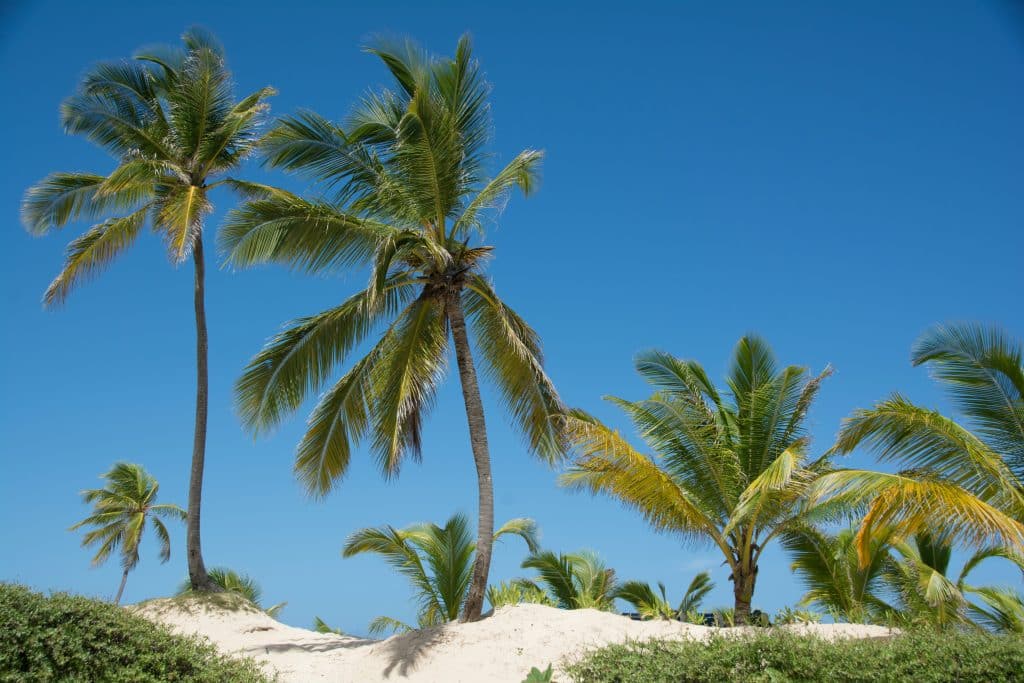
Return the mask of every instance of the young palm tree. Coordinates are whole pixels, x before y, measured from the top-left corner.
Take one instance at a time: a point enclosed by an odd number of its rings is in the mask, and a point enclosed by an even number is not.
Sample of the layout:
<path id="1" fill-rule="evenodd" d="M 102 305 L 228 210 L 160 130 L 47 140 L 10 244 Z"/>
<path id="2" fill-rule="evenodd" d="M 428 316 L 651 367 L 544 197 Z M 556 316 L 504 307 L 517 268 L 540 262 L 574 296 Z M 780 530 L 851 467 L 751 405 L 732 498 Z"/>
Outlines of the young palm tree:
<path id="1" fill-rule="evenodd" d="M 780 536 L 780 543 L 792 558 L 791 571 L 799 577 L 807 590 L 800 605 L 816 607 L 853 623 L 883 623 L 897 610 L 884 599 L 887 592 L 886 569 L 891 561 L 890 546 L 887 538 L 873 538 L 868 562 L 863 566 L 858 558 L 855 528 L 842 529 L 836 534 L 830 534 L 814 526 L 807 524 L 794 526 Z"/>
<path id="2" fill-rule="evenodd" d="M 615 571 L 607 567 L 597 555 L 588 551 L 566 554 L 538 550 L 533 552 L 522 564 L 522 568 L 531 568 L 538 571 L 537 583 L 527 579 L 519 580 L 524 587 L 539 589 L 543 586 L 553 603 L 563 609 L 584 609 L 588 608 L 609 611 L 614 610 L 614 602 L 619 586 L 615 578 Z"/>
<path id="3" fill-rule="evenodd" d="M 831 499 L 834 504 L 863 505 L 869 506 L 857 536 L 863 562 L 869 554 L 868 542 L 877 529 L 889 528 L 903 538 L 924 530 L 943 529 L 947 542 L 958 541 L 973 547 L 1010 546 L 1017 552 L 1024 552 L 1024 367 L 1021 345 L 996 328 L 963 325 L 936 327 L 925 334 L 915 345 L 912 358 L 914 365 L 928 364 L 935 379 L 946 385 L 954 404 L 968 421 L 966 427 L 936 411 L 921 407 L 897 394 L 867 410 L 859 410 L 844 421 L 834 451 L 846 455 L 862 445 L 875 452 L 883 462 L 896 462 L 905 469 L 895 473 L 840 470 L 820 479 L 812 493 L 813 499 Z"/>
<path id="4" fill-rule="evenodd" d="M 107 175 L 88 173 L 53 173 L 27 192 L 22 208 L 23 223 L 32 234 L 41 235 L 76 219 L 110 216 L 68 244 L 65 265 L 44 294 L 45 306 L 61 305 L 74 287 L 96 274 L 132 245 L 147 224 L 166 241 L 170 261 L 176 265 L 190 258 L 194 262 L 197 377 L 196 411 L 188 506 L 187 549 L 190 580 L 196 589 L 214 589 L 203 564 L 200 535 L 200 513 L 206 437 L 208 386 L 203 229 L 205 217 L 212 211 L 211 190 L 223 184 L 243 192 L 262 192 L 267 189 L 226 177 L 254 149 L 258 123 L 272 89 L 264 88 L 236 102 L 221 48 L 209 34 L 194 28 L 183 35 L 184 50 L 162 49 L 139 52 L 134 61 L 100 64 L 85 76 L 76 93 L 62 104 L 61 115 L 66 132 L 83 135 L 106 150 L 118 161 L 115 169 Z"/>
<path id="5" fill-rule="evenodd" d="M 785 533 L 780 540 L 793 559 L 791 568 L 808 590 L 800 604 L 813 605 L 853 623 L 926 625 L 938 628 L 978 624 L 997 630 L 1014 632 L 1015 617 L 1024 615 L 1024 605 L 1013 591 L 991 586 L 976 587 L 967 583 L 968 576 L 984 559 L 1002 557 L 1024 569 L 1024 559 L 1005 548 L 992 547 L 980 550 L 968 558 L 955 582 L 949 575 L 952 548 L 947 544 L 938 542 L 926 535 L 918 535 L 909 543 L 883 532 L 872 538 L 868 563 L 862 564 L 858 551 L 855 528 L 844 529 L 833 535 L 810 526 L 802 526 Z M 977 597 L 981 604 L 971 601 L 972 596 Z"/>
<path id="6" fill-rule="evenodd" d="M 256 580 L 247 574 L 239 573 L 229 568 L 221 567 L 211 567 L 208 572 L 210 580 L 222 591 L 239 595 L 243 597 L 269 616 L 275 618 L 288 603 L 282 602 L 266 607 L 262 607 L 262 588 Z M 194 592 L 190 579 L 186 580 L 179 586 L 177 595 L 187 595 Z"/>
<path id="7" fill-rule="evenodd" d="M 441 624 L 457 619 L 468 598 L 476 544 L 473 540 L 470 522 L 465 515 L 455 514 L 442 527 L 432 524 L 418 524 L 400 530 L 389 526 L 359 529 L 350 536 L 343 549 L 343 557 L 349 557 L 368 552 L 382 555 L 389 563 L 410 580 L 417 594 L 419 628 Z M 532 520 L 519 518 L 508 521 L 493 534 L 493 541 L 507 534 L 517 535 L 523 539 L 531 552 L 537 550 L 536 525 Z M 412 627 L 396 619 L 382 616 L 374 619 L 369 628 L 371 635 L 391 630 L 409 631 Z"/>
<path id="8" fill-rule="evenodd" d="M 628 581 L 621 584 L 613 596 L 631 605 L 642 619 L 660 619 L 671 620 L 685 618 L 698 610 L 704 598 L 715 587 L 707 571 L 697 574 L 691 582 L 678 606 L 674 607 L 668 600 L 665 586 L 662 582 L 657 583 L 660 595 L 655 593 L 650 584 L 640 581 Z"/>
<path id="9" fill-rule="evenodd" d="M 610 495 L 638 510 L 655 529 L 676 533 L 690 541 L 710 540 L 721 551 L 732 573 L 736 623 L 748 622 L 761 553 L 771 540 L 807 514 L 800 502 L 809 484 L 829 466 L 825 459 L 807 462 L 808 438 L 803 427 L 804 417 L 829 369 L 812 378 L 804 368 L 790 366 L 780 370 L 768 345 L 757 337 L 743 337 L 735 348 L 727 382 L 729 394 L 718 391 L 699 364 L 660 352 L 641 353 L 636 370 L 656 388 L 650 399 L 635 402 L 611 399 L 626 412 L 656 455 L 652 458 L 637 452 L 618 432 L 577 410 L 563 420 L 578 457 L 562 480 L 564 485 Z"/>
<path id="10" fill-rule="evenodd" d="M 148 521 L 160 542 L 160 556 L 162 563 L 170 559 L 170 536 L 163 520 L 168 519 L 186 520 L 186 512 L 175 504 L 160 504 L 156 502 L 159 486 L 158 482 L 139 465 L 120 462 L 101 477 L 108 483 L 102 488 L 82 491 L 83 502 L 92 505 L 92 514 L 71 527 L 72 531 L 88 526 L 92 527 L 82 538 L 83 547 L 100 545 L 92 560 L 94 566 L 104 563 L 114 551 L 119 551 L 123 571 L 121 581 L 114 599 L 115 604 L 120 603 L 129 573 L 139 563 L 139 549 Z"/>
<path id="11" fill-rule="evenodd" d="M 309 200 L 278 192 L 253 201 L 233 212 L 221 237 L 229 262 L 239 267 L 274 261 L 320 273 L 369 264 L 372 273 L 367 287 L 337 307 L 293 322 L 252 360 L 237 384 L 237 401 L 245 426 L 257 432 L 270 428 L 326 384 L 336 366 L 348 361 L 359 344 L 381 327 L 376 344 L 321 396 L 297 451 L 295 470 L 312 495 L 325 495 L 345 475 L 353 446 L 368 437 L 385 476 L 396 475 L 405 456 L 420 457 L 422 423 L 445 373 L 450 341 L 454 347 L 478 478 L 479 512 L 476 562 L 463 619 L 479 618 L 489 570 L 493 532 L 493 488 L 486 428 L 469 328 L 484 368 L 533 452 L 551 461 L 563 453 L 563 443 L 550 417 L 561 410 L 558 395 L 543 369 L 540 342 L 535 332 L 499 297 L 483 271 L 493 249 L 482 242 L 485 218 L 517 187 L 527 194 L 535 187 L 542 154 L 525 150 L 489 180 L 485 175 L 484 145 L 489 134 L 487 88 L 466 38 L 461 39 L 453 59 L 429 58 L 412 46 L 373 49 L 394 76 L 398 88 L 366 95 L 343 128 L 311 112 L 285 119 L 267 135 L 264 148 L 269 165 L 307 174 L 337 192 L 328 199 Z"/>

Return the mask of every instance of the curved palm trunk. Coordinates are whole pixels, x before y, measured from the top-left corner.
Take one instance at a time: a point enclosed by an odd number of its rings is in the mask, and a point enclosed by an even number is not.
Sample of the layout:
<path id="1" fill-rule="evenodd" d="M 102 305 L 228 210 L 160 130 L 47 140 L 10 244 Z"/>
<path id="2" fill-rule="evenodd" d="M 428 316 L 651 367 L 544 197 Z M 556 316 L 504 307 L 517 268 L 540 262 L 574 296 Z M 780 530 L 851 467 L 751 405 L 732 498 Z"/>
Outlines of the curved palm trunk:
<path id="1" fill-rule="evenodd" d="M 187 542 L 187 555 L 190 583 L 194 591 L 213 591 L 217 588 L 209 578 L 202 557 L 200 531 L 200 513 L 205 457 L 208 405 L 208 342 L 205 309 L 205 268 L 201 233 L 196 239 L 193 250 L 195 274 L 194 302 L 197 342 L 197 389 L 193 452 L 188 495 Z"/>
<path id="2" fill-rule="evenodd" d="M 126 569 L 123 572 L 121 581 L 117 592 L 114 599 L 114 604 L 119 604 L 123 594 L 128 576 L 130 570 Z"/>
<path id="3" fill-rule="evenodd" d="M 452 332 L 470 434 L 471 445 L 478 477 L 478 536 L 474 568 L 462 616 L 462 621 L 474 621 L 480 619 L 485 595 L 491 559 L 494 521 L 493 502 L 493 487 L 484 413 L 461 302 L 460 291 L 448 297 L 447 314 Z"/>

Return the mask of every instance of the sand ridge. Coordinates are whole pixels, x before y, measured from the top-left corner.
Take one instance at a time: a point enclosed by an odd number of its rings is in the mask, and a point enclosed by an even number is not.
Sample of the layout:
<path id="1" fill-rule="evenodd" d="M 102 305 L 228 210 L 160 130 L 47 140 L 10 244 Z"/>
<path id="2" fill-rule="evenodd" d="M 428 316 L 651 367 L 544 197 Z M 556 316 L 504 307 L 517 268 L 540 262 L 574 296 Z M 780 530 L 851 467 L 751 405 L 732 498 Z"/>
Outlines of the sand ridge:
<path id="1" fill-rule="evenodd" d="M 225 653 L 253 657 L 278 673 L 283 683 L 304 683 L 309 681 L 421 683 L 443 681 L 452 683 L 486 681 L 520 683 L 533 665 L 542 668 L 571 660 L 589 649 L 627 640 L 668 639 L 705 639 L 715 632 L 741 632 L 668 621 L 634 621 L 616 614 L 594 610 L 562 610 L 540 605 L 526 604 L 500 608 L 483 620 L 472 624 L 452 623 L 377 640 L 320 633 L 282 624 L 252 607 L 230 611 L 208 606 L 185 609 L 173 600 L 155 600 L 134 608 L 140 615 L 170 626 L 175 632 L 205 636 Z M 795 627 L 799 633 L 824 637 L 886 637 L 892 632 L 881 626 L 812 624 Z"/>

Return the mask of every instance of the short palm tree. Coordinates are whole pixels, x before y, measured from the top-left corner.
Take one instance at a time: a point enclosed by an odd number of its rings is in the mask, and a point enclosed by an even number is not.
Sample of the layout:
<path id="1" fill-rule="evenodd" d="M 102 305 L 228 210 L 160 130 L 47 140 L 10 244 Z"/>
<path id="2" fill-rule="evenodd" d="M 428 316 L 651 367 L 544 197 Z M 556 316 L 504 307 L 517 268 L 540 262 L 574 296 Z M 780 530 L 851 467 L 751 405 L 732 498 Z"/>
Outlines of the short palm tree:
<path id="1" fill-rule="evenodd" d="M 225 567 L 211 567 L 208 572 L 211 581 L 222 591 L 239 595 L 243 597 L 269 616 L 276 618 L 287 603 L 283 602 L 266 607 L 262 606 L 262 589 L 258 582 L 250 576 Z M 187 595 L 194 592 L 190 580 L 186 580 L 178 589 L 177 595 Z"/>
<path id="2" fill-rule="evenodd" d="M 134 243 L 147 224 L 166 241 L 170 261 L 176 265 L 190 258 L 194 262 L 197 377 L 196 415 L 188 502 L 187 553 L 191 584 L 199 589 L 212 589 L 202 559 L 200 533 L 201 492 L 205 458 L 208 387 L 203 230 L 205 219 L 213 209 L 210 191 L 223 184 L 243 192 L 262 192 L 264 188 L 226 177 L 253 150 L 259 121 L 273 89 L 264 88 L 236 102 L 222 50 L 210 34 L 194 28 L 183 35 L 184 51 L 170 48 L 141 51 L 134 61 L 100 64 L 85 76 L 76 93 L 62 104 L 61 115 L 66 132 L 83 135 L 110 153 L 118 162 L 111 173 L 53 173 L 27 192 L 22 207 L 23 223 L 32 234 L 39 236 L 79 218 L 108 217 L 68 244 L 65 265 L 44 294 L 45 306 L 61 305 L 74 287 L 99 272 Z"/>
<path id="3" fill-rule="evenodd" d="M 186 520 L 186 512 L 177 505 L 156 503 L 159 488 L 158 482 L 139 465 L 120 462 L 101 477 L 107 482 L 103 488 L 82 491 L 83 501 L 92 506 L 92 514 L 71 527 L 73 531 L 85 527 L 90 527 L 81 541 L 84 547 L 99 546 L 92 560 L 93 566 L 102 564 L 116 551 L 120 554 L 123 573 L 114 601 L 120 603 L 129 573 L 139 563 L 139 548 L 148 522 L 160 542 L 160 556 L 162 563 L 170 559 L 170 537 L 164 519 Z"/>
<path id="4" fill-rule="evenodd" d="M 593 552 L 587 551 L 565 554 L 548 551 L 535 551 L 522 563 L 522 567 L 534 569 L 538 572 L 537 580 L 519 579 L 522 586 L 535 590 L 545 590 L 551 602 L 563 609 L 595 609 L 607 611 L 614 609 L 614 600 L 619 589 L 614 570 L 610 568 Z"/>
<path id="5" fill-rule="evenodd" d="M 414 525 L 401 530 L 390 526 L 359 529 L 348 538 L 343 549 L 345 558 L 365 553 L 375 553 L 383 556 L 392 566 L 409 579 L 414 588 L 418 605 L 417 627 L 422 628 L 456 620 L 468 597 L 476 548 L 469 520 L 464 514 L 455 514 L 442 527 L 432 523 Z M 508 521 L 494 533 L 492 541 L 507 535 L 516 535 L 524 540 L 531 552 L 537 549 L 537 530 L 533 520 L 521 518 Z M 368 629 L 372 635 L 390 630 L 407 631 L 414 627 L 395 619 L 384 616 L 373 619 Z"/>
<path id="6" fill-rule="evenodd" d="M 655 529 L 675 533 L 689 541 L 709 541 L 719 548 L 732 574 L 736 623 L 747 623 L 758 572 L 758 560 L 768 543 L 807 514 L 801 500 L 808 485 L 829 467 L 826 459 L 807 461 L 808 438 L 802 423 L 828 369 L 815 377 L 796 365 L 779 369 L 770 348 L 762 339 L 747 336 L 735 348 L 727 381 L 728 393 L 718 391 L 698 362 L 679 359 L 660 351 L 640 354 L 636 369 L 656 390 L 649 399 L 635 402 L 612 398 L 629 416 L 655 455 L 651 458 L 637 451 L 616 431 L 583 412 L 575 411 L 563 420 L 577 456 L 573 465 L 562 477 L 563 485 L 611 496 L 638 510 Z"/>
<path id="7" fill-rule="evenodd" d="M 800 603 L 805 606 L 813 606 L 852 623 L 885 623 L 895 608 L 886 601 L 886 570 L 891 560 L 889 538 L 877 538 L 873 540 L 868 561 L 862 565 L 858 557 L 855 528 L 845 528 L 834 534 L 809 524 L 795 525 L 781 535 L 780 542 L 791 558 L 791 570 L 801 581 L 807 590 Z"/>
<path id="8" fill-rule="evenodd" d="M 1003 557 L 1024 569 L 1024 559 L 1005 548 L 993 547 L 977 551 L 966 560 L 955 582 L 949 575 L 952 547 L 925 535 L 917 535 L 909 543 L 883 532 L 872 538 L 868 563 L 863 564 L 859 555 L 855 528 L 845 528 L 834 535 L 807 525 L 786 532 L 780 540 L 792 558 L 791 569 L 808 590 L 800 603 L 817 607 L 847 621 L 858 623 L 925 625 L 940 628 L 977 624 L 999 631 L 1013 632 L 1024 613 L 1024 605 L 1014 591 L 995 586 L 975 587 L 967 582 L 969 575 L 984 559 Z"/>
<path id="9" fill-rule="evenodd" d="M 629 581 L 620 584 L 613 597 L 623 600 L 632 606 L 642 619 L 658 619 L 673 620 L 693 616 L 700 606 L 707 594 L 713 590 L 714 584 L 708 572 L 702 572 L 697 574 L 691 582 L 678 605 L 674 607 L 668 600 L 664 583 L 658 582 L 658 594 L 647 582 Z"/>
<path id="10" fill-rule="evenodd" d="M 494 519 L 490 457 L 476 364 L 479 359 L 533 452 L 552 461 L 565 450 L 550 416 L 562 410 L 556 391 L 543 369 L 539 336 L 503 301 L 483 273 L 493 248 L 482 242 L 485 220 L 516 187 L 528 194 L 535 186 L 542 154 L 524 150 L 492 178 L 486 178 L 484 145 L 489 133 L 487 88 L 466 38 L 460 40 L 454 59 L 428 57 L 412 46 L 373 48 L 390 71 L 398 87 L 366 95 L 343 128 L 311 112 L 283 119 L 264 141 L 267 164 L 306 174 L 336 192 L 329 198 L 309 200 L 276 192 L 233 211 L 221 236 L 229 263 L 240 266 L 272 261 L 321 273 L 367 265 L 372 272 L 368 286 L 335 308 L 293 322 L 252 360 L 237 384 L 237 401 L 245 426 L 257 432 L 270 428 L 326 384 L 337 364 L 351 362 L 348 371 L 321 396 L 297 450 L 295 471 L 311 493 L 324 496 L 346 474 L 353 446 L 368 437 L 385 476 L 396 475 L 405 456 L 420 457 L 422 424 L 445 372 L 451 342 L 454 347 L 478 479 L 478 551 L 463 619 L 480 617 L 489 570 Z M 377 341 L 362 359 L 351 358 L 358 345 L 381 328 Z M 472 355 L 469 330 L 473 333 L 478 359 Z"/>
<path id="11" fill-rule="evenodd" d="M 1024 552 L 1024 363 L 1020 344 L 996 328 L 969 325 L 935 327 L 919 339 L 911 355 L 914 365 L 928 365 L 935 379 L 944 384 L 968 427 L 938 412 L 917 405 L 897 394 L 869 409 L 855 411 L 843 424 L 834 450 L 843 455 L 863 446 L 876 453 L 883 462 L 896 463 L 905 469 L 893 473 L 851 470 L 838 470 L 818 480 L 812 495 L 815 500 L 830 499 L 833 503 L 868 507 L 857 537 L 864 562 L 870 553 L 868 543 L 879 528 L 907 538 L 923 530 L 943 529 L 948 543 L 957 541 L 973 547 L 1012 546 L 1016 552 Z"/>

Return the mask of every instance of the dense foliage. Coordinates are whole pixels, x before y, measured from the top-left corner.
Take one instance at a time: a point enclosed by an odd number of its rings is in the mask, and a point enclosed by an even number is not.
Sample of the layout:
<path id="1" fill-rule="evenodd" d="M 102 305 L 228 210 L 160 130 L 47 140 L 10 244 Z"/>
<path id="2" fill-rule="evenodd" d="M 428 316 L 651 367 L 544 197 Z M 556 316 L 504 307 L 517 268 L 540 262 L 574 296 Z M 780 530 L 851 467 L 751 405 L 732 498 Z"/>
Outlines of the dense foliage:
<path id="1" fill-rule="evenodd" d="M 692 681 L 828 681 L 873 682 L 893 681 L 938 682 L 948 681 L 977 682 L 1021 680 L 1024 669 L 1024 641 L 1020 637 L 926 631 L 913 632 L 882 641 L 876 639 L 829 641 L 774 631 L 769 633 L 740 637 L 714 637 L 708 642 L 651 642 L 614 645 L 592 652 L 567 669 L 570 680 L 582 682 L 651 683 L 662 681 L 681 683 Z"/>
<path id="2" fill-rule="evenodd" d="M 104 681 L 108 683 L 160 683 L 173 681 L 257 683 L 269 680 L 254 662 L 232 659 L 219 654 L 213 647 L 197 639 L 172 634 L 169 630 L 112 604 L 67 594 L 42 595 L 19 585 L 0 583 L 0 681 Z"/>

